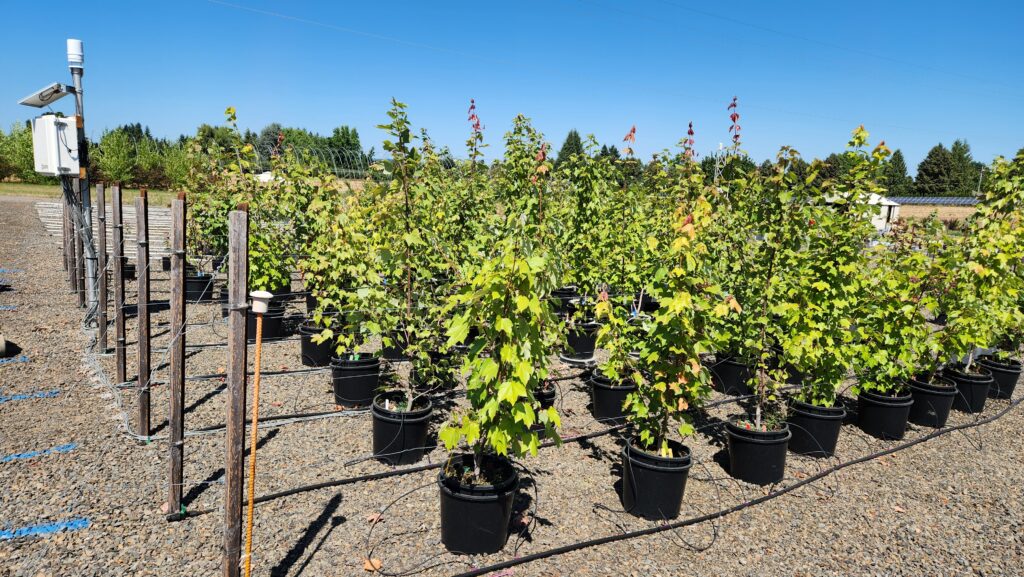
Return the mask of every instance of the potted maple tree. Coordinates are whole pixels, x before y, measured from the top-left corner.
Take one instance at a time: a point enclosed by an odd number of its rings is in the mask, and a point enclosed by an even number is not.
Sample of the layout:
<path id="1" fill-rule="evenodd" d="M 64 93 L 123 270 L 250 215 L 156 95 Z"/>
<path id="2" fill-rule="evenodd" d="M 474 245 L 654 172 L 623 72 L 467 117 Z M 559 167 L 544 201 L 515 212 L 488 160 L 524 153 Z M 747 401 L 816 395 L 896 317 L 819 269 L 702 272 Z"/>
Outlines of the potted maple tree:
<path id="1" fill-rule="evenodd" d="M 376 225 L 373 229 L 374 261 L 384 282 L 380 285 L 384 298 L 375 306 L 382 325 L 388 328 L 381 333 L 384 346 L 397 347 L 398 359 L 412 359 L 413 369 L 408 379 L 399 379 L 396 386 L 377 395 L 372 402 L 374 455 L 390 464 L 407 464 L 419 460 L 424 453 L 433 404 L 429 396 L 418 390 L 414 379 L 426 377 L 422 363 L 433 363 L 426 346 L 439 331 L 431 305 L 424 303 L 431 295 L 421 289 L 437 276 L 438 267 L 435 260 L 440 251 L 432 250 L 425 237 L 429 231 L 426 220 L 430 207 L 424 203 L 423 192 L 431 186 L 430 164 L 425 161 L 425 151 L 431 152 L 429 146 L 417 147 L 404 104 L 393 99 L 388 115 L 391 122 L 380 126 L 389 135 L 383 144 L 391 158 L 378 164 L 378 170 L 389 177 L 373 184 L 370 193 Z"/>
<path id="2" fill-rule="evenodd" d="M 991 343 L 999 349 L 978 358 L 978 364 L 991 372 L 994 380 L 989 392 L 989 397 L 1006 399 L 1011 397 L 1022 372 L 1020 349 L 1024 339 L 1024 250 L 1024 223 L 1021 218 L 1024 213 L 1024 149 L 1012 159 L 997 158 L 992 167 L 991 174 L 987 182 L 985 195 L 972 222 L 972 228 L 983 230 L 981 235 L 988 245 L 976 257 L 987 261 L 987 267 L 996 286 L 989 294 L 994 325 Z"/>
<path id="3" fill-rule="evenodd" d="M 852 389 L 858 398 L 858 418 L 861 428 L 873 436 L 885 439 L 901 439 L 904 435 L 908 420 L 921 426 L 943 427 L 947 419 L 956 393 L 955 384 L 937 373 L 936 336 L 929 319 L 934 317 L 938 304 L 936 296 L 941 289 L 945 278 L 939 259 L 945 231 L 940 221 L 934 217 L 922 222 L 897 224 L 882 242 L 868 250 L 869 265 L 863 269 L 863 281 L 871 298 L 862 302 L 857 324 L 857 332 L 860 343 L 857 357 L 858 379 Z"/>
<path id="4" fill-rule="evenodd" d="M 742 281 L 734 277 L 725 288 L 737 303 L 735 294 L 743 294 L 739 284 L 744 282 L 753 285 L 752 300 L 742 304 L 740 315 L 746 315 L 742 327 L 742 343 L 753 364 L 749 384 L 753 396 L 752 411 L 729 421 L 726 426 L 731 474 L 738 479 L 757 484 L 775 483 L 783 478 L 788 443 L 792 435 L 786 419 L 786 409 L 777 392 L 787 375 L 777 362 L 777 344 L 780 338 L 779 319 L 788 300 L 789 275 L 793 274 L 798 262 L 796 256 L 805 245 L 808 220 L 805 181 L 792 168 L 798 157 L 792 149 L 784 146 L 772 171 L 736 171 L 737 176 L 729 189 L 733 210 L 740 208 L 753 212 L 742 244 L 726 254 L 740 258 L 746 273 Z"/>
<path id="5" fill-rule="evenodd" d="M 871 221 L 875 205 L 870 202 L 884 192 L 879 183 L 880 171 L 890 151 L 881 143 L 869 153 L 866 149 L 868 132 L 859 126 L 853 133 L 840 172 L 831 178 L 818 179 L 822 165 L 818 161 L 810 166 L 810 177 L 791 179 L 789 192 L 801 201 L 791 214 L 804 229 L 803 246 L 789 253 L 782 300 L 775 307 L 777 340 L 783 363 L 794 368 L 801 377 L 799 390 L 790 398 L 787 421 L 793 434 L 788 446 L 793 452 L 818 457 L 828 457 L 834 453 L 846 411 L 837 400 L 837 393 L 850 372 L 861 346 L 857 330 L 864 308 L 873 306 L 878 296 L 869 290 L 866 278 L 888 274 L 885 269 L 867 271 L 866 249 L 878 234 Z M 896 300 L 879 306 L 895 305 Z"/>
<path id="6" fill-rule="evenodd" d="M 701 364 L 701 356 L 711 351 L 712 341 L 709 336 L 715 317 L 723 317 L 741 307 L 708 279 L 710 254 L 702 236 L 714 219 L 710 204 L 701 196 L 696 202 L 681 206 L 676 215 L 675 233 L 664 266 L 654 275 L 652 291 L 660 306 L 654 313 L 640 346 L 640 360 L 645 370 L 637 370 L 628 354 L 632 344 L 624 335 L 625 322 L 619 315 L 607 314 L 607 328 L 602 330 L 612 355 L 604 370 L 615 373 L 626 372 L 637 388 L 626 397 L 625 408 L 632 435 L 623 448 L 622 504 L 628 512 L 646 518 L 660 520 L 676 517 L 679 512 L 692 459 L 691 450 L 673 437 L 673 432 L 684 438 L 695 432 L 686 411 L 697 406 L 711 393 L 709 370 Z M 598 305 L 601 312 L 610 313 L 611 303 L 603 299 Z"/>
<path id="7" fill-rule="evenodd" d="M 479 334 L 469 343 L 465 361 L 468 407 L 454 413 L 438 435 L 450 452 L 465 442 L 468 452 L 452 452 L 438 477 L 441 500 L 441 540 L 450 551 L 471 554 L 500 551 L 507 538 L 513 500 L 520 479 L 510 457 L 537 453 L 541 434 L 557 440 L 558 413 L 552 406 L 542 410 L 537 395 L 548 374 L 549 355 L 558 339 L 558 322 L 548 301 L 558 276 L 549 250 L 551 235 L 544 221 L 544 198 L 551 164 L 546 158 L 547 145 L 522 116 L 518 116 L 506 140 L 506 152 L 497 169 L 499 174 L 493 183 L 500 206 L 493 223 L 500 229 L 492 250 L 494 255 L 482 262 L 465 285 L 447 304 L 453 315 L 447 331 L 449 346 L 466 341 L 472 326 Z M 542 423 L 544 432 L 536 431 L 535 424 Z"/>
<path id="8" fill-rule="evenodd" d="M 941 247 L 940 264 L 942 288 L 937 295 L 938 309 L 944 313 L 946 321 L 936 333 L 936 354 L 931 372 L 941 374 L 957 385 L 952 408 L 969 413 L 978 413 L 982 411 L 994 380 L 991 371 L 976 361 L 978 347 L 991 347 L 996 332 L 1000 283 L 995 271 L 996 262 L 987 256 L 994 247 L 989 243 L 998 242 L 990 228 L 971 227 L 964 235 L 947 234 Z"/>

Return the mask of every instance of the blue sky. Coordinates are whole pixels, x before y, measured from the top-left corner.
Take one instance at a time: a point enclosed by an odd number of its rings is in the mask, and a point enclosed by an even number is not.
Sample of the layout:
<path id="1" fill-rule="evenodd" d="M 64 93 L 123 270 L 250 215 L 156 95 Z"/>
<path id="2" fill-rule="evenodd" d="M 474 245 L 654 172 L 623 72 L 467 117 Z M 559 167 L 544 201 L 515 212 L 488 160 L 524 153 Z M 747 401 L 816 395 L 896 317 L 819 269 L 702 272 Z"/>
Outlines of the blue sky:
<path id="1" fill-rule="evenodd" d="M 357 127 L 366 147 L 377 143 L 391 96 L 407 103 L 412 121 L 460 153 L 467 135 L 466 108 L 475 97 L 493 156 L 514 114 L 525 113 L 557 148 L 572 127 L 605 143 L 618 145 L 632 124 L 637 126 L 637 153 L 644 156 L 677 143 L 693 120 L 699 152 L 707 153 L 728 139 L 727 103 L 738 95 L 745 149 L 758 160 L 774 155 L 780 145 L 791 144 L 809 158 L 842 149 L 851 130 L 862 122 L 876 139 L 903 149 L 912 173 L 931 145 L 965 137 L 979 161 L 1012 154 L 1024 144 L 1024 81 L 1020 32 L 1024 27 L 1024 2 L 923 2 L 755 2 L 563 0 L 504 2 L 337 2 L 242 0 L 182 0 L 174 2 L 48 2 L 0 1 L 0 126 L 26 120 L 35 112 L 15 102 L 50 81 L 68 81 L 64 40 L 72 36 L 86 41 L 86 121 L 91 136 L 125 122 L 142 122 L 160 137 L 192 132 L 199 123 L 221 123 L 225 106 L 236 106 L 241 126 L 257 130 L 272 120 L 326 134 L 340 123 Z"/>

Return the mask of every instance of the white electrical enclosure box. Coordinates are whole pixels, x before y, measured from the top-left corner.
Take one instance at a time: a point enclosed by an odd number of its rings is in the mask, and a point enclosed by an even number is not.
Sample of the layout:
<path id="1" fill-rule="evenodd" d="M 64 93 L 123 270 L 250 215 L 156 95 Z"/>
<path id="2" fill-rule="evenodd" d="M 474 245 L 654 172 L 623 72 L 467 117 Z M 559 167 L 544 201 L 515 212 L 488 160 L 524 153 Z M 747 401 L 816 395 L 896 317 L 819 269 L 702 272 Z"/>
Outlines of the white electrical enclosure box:
<path id="1" fill-rule="evenodd" d="M 79 176 L 79 155 L 77 137 L 77 116 L 59 117 L 49 114 L 32 119 L 32 131 L 35 171 L 43 175 L 54 176 L 68 175 Z"/>

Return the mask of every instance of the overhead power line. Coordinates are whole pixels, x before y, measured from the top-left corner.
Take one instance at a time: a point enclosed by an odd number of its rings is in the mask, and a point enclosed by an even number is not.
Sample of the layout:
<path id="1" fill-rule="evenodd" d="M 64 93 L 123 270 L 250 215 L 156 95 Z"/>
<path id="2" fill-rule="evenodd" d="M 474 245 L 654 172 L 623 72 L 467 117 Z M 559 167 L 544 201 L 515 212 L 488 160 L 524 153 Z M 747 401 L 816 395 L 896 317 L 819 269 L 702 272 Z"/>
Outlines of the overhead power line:
<path id="1" fill-rule="evenodd" d="M 548 65 L 534 63 L 527 67 L 521 62 L 508 61 L 484 57 L 477 54 L 366 31 L 311 19 L 247 6 L 223 0 L 206 0 L 210 3 L 234 9 L 327 29 L 407 46 L 441 52 L 479 61 L 528 70 L 534 72 L 541 68 L 564 77 L 578 74 L 575 70 L 552 68 Z M 789 115 L 841 123 L 851 127 L 864 123 L 864 119 L 856 120 L 811 112 L 760 105 L 747 99 L 744 105 L 746 108 Z M 956 135 L 952 131 L 913 127 L 887 123 L 871 122 L 872 128 L 883 128 L 947 136 Z M 666 96 L 713 103 L 721 105 L 725 102 L 725 98 L 715 98 L 655 89 L 650 92 L 660 92 Z M 615 82 L 615 78 L 599 80 L 606 85 Z M 682 9 L 690 8 L 673 5 Z M 718 16 L 707 12 L 708 16 Z M 587 80 L 596 80 L 587 76 Z"/>

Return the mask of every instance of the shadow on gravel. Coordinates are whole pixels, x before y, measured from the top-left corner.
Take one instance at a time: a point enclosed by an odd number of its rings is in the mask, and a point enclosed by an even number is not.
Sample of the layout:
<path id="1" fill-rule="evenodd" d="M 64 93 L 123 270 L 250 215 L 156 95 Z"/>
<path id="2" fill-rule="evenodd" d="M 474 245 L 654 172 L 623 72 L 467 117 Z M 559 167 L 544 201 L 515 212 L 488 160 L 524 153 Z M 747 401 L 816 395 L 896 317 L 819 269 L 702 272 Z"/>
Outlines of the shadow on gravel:
<path id="1" fill-rule="evenodd" d="M 728 448 L 722 448 L 712 456 L 712 460 L 721 467 L 724 472 L 731 475 Z"/>
<path id="2" fill-rule="evenodd" d="M 335 529 L 347 520 L 344 516 L 334 514 L 341 504 L 342 496 L 340 492 L 334 495 L 328 502 L 321 513 L 308 525 L 300 539 L 296 542 L 281 561 L 270 570 L 271 577 L 284 577 L 289 574 L 292 567 L 300 560 L 316 539 L 318 534 L 329 524 L 329 528 L 319 539 L 304 561 L 292 575 L 298 576 L 302 574 L 312 559 Z"/>
<path id="3" fill-rule="evenodd" d="M 159 300 L 155 301 L 150 301 L 149 308 L 149 313 L 155 313 L 170 310 L 170 304 L 168 300 Z M 130 305 L 125 305 L 122 309 L 126 318 L 133 318 L 138 316 L 138 304 L 132 304 Z"/>
<path id="4" fill-rule="evenodd" d="M 727 446 L 726 421 L 703 410 L 693 412 L 693 424 L 699 434 L 707 438 L 713 447 L 719 447 L 719 450 L 712 455 L 712 460 L 716 463 L 727 473 L 729 473 L 729 458 Z"/>
<path id="5" fill-rule="evenodd" d="M 156 333 L 151 333 L 151 340 L 155 338 L 169 334 L 170 330 L 171 329 L 167 329 Z M 125 345 L 127 347 L 131 347 L 137 345 L 139 341 L 127 341 Z"/>
<path id="6" fill-rule="evenodd" d="M 702 409 L 693 412 L 693 425 L 699 434 L 708 438 L 713 446 L 720 447 L 725 447 L 727 444 L 726 421 Z"/>
<path id="7" fill-rule="evenodd" d="M 844 396 L 839 396 L 837 399 L 837 403 L 843 406 L 846 411 L 846 416 L 842 424 L 847 425 L 856 424 L 858 420 L 858 404 L 856 399 Z"/>
<path id="8" fill-rule="evenodd" d="M 597 460 L 602 461 L 619 462 L 619 451 L 610 451 L 602 448 L 597 445 L 590 439 L 580 439 L 576 444 L 581 448 L 589 452 L 588 457 Z M 621 436 L 615 435 L 613 439 L 619 449 L 624 445 L 624 441 Z"/>
<path id="9" fill-rule="evenodd" d="M 157 355 L 160 357 L 166 357 L 169 359 L 167 361 L 154 367 L 152 370 L 155 371 L 159 371 L 168 368 L 170 365 L 169 357 L 171 353 L 164 353 Z M 185 358 L 186 360 L 201 353 L 200 349 L 185 353 Z"/>
<path id="10" fill-rule="evenodd" d="M 182 498 L 182 505 L 186 507 L 193 502 L 213 484 L 221 484 L 225 471 L 223 467 L 215 471 L 203 481 L 196 484 Z M 280 429 L 272 429 L 257 442 L 257 449 L 261 449 L 272 439 L 278 435 Z M 243 456 L 247 457 L 250 452 L 250 448 L 245 449 Z"/>
<path id="11" fill-rule="evenodd" d="M 540 515 L 541 510 L 538 503 L 537 511 L 530 516 L 530 509 L 535 503 L 534 497 L 536 484 L 532 476 L 522 476 L 520 482 L 520 489 L 516 494 L 511 517 L 509 534 L 517 536 L 516 548 L 520 542 L 533 542 L 531 530 L 533 520 L 540 526 L 552 526 L 552 522 L 547 518 Z"/>
<path id="12" fill-rule="evenodd" d="M 184 409 L 183 413 L 186 415 L 193 412 L 200 406 L 212 399 L 226 390 L 227 386 L 226 382 L 220 384 L 202 397 L 198 399 Z M 156 434 L 169 426 L 169 420 L 165 419 L 156 424 L 152 430 L 151 434 Z"/>

